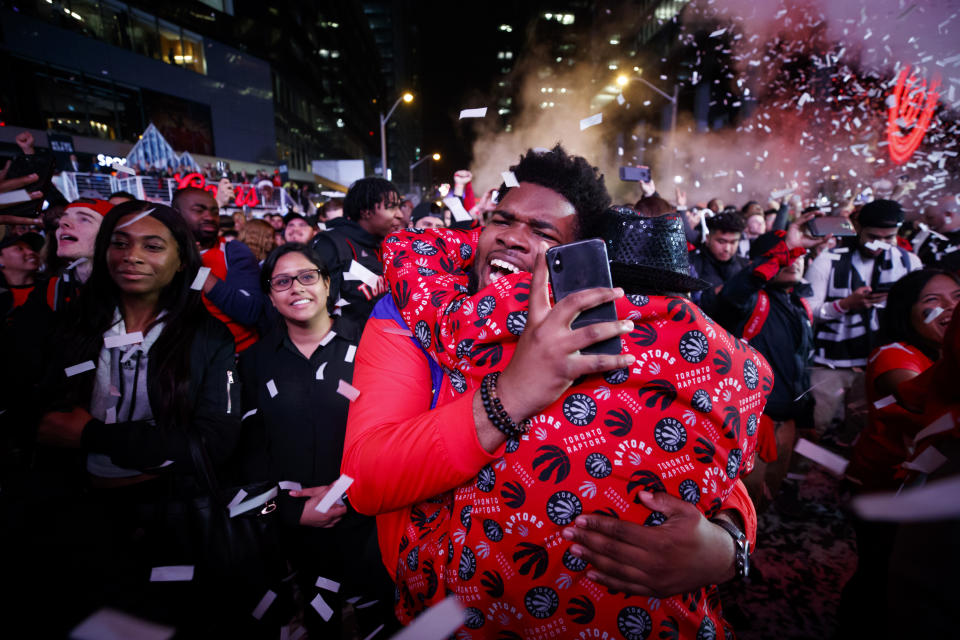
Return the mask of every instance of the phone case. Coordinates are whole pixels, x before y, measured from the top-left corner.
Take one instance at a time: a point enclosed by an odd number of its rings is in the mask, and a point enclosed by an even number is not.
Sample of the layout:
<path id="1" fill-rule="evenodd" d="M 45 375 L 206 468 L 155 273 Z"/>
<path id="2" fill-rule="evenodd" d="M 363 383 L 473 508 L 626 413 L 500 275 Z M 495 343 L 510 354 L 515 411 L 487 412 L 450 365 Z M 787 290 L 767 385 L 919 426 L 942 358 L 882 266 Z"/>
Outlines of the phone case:
<path id="1" fill-rule="evenodd" d="M 612 288 L 612 281 L 605 244 L 600 239 L 591 239 L 553 247 L 546 254 L 554 299 L 558 301 L 577 291 L 599 287 Z M 574 321 L 571 326 L 576 329 L 592 324 L 617 320 L 615 304 L 611 301 L 582 312 Z M 614 337 L 583 348 L 581 353 L 618 355 L 621 351 L 620 337 Z"/>
<path id="2" fill-rule="evenodd" d="M 816 237 L 823 237 L 830 234 L 839 237 L 850 237 L 856 235 L 856 231 L 848 219 L 840 217 L 819 217 L 811 219 L 806 225 L 812 235 Z"/>

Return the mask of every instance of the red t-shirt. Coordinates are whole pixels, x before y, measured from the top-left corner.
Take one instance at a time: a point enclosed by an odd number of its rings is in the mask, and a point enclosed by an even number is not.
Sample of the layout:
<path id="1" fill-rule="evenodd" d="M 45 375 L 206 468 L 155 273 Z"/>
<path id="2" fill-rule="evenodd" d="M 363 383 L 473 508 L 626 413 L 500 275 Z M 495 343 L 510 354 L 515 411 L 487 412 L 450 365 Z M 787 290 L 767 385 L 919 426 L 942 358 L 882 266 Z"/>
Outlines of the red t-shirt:
<path id="1" fill-rule="evenodd" d="M 210 314 L 225 324 L 234 336 L 235 342 L 235 348 L 238 354 L 257 342 L 258 334 L 255 328 L 238 323 L 224 313 L 203 294 L 202 298 L 203 302 Z M 211 269 L 211 273 L 221 280 L 225 280 L 227 276 L 226 260 L 222 244 L 205 251 L 202 255 L 202 265 Z"/>
<path id="2" fill-rule="evenodd" d="M 13 297 L 13 304 L 12 308 L 18 307 L 24 304 L 35 287 L 32 283 L 31 285 L 21 286 L 9 286 Z"/>
<path id="3" fill-rule="evenodd" d="M 932 365 L 932 361 L 918 349 L 908 344 L 898 342 L 882 346 L 873 352 L 868 361 L 865 379 L 868 403 L 868 424 L 861 433 L 854 450 L 847 474 L 863 483 L 864 488 L 873 490 L 894 489 L 901 484 L 897 476 L 899 465 L 909 457 L 908 442 L 915 430 L 913 425 L 916 418 L 896 403 L 878 409 L 874 403 L 881 399 L 875 388 L 875 381 L 884 374 L 894 370 L 905 370 L 921 373 Z"/>

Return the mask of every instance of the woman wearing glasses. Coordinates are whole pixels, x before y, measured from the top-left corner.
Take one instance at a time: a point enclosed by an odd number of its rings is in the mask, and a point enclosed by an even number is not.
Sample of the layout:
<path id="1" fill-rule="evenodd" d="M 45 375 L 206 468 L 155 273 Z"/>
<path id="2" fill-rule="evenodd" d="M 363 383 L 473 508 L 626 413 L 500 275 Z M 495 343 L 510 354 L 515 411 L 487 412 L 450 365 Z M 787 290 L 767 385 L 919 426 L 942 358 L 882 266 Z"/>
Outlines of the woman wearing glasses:
<path id="1" fill-rule="evenodd" d="M 270 252 L 261 269 L 261 285 L 281 319 L 275 328 L 242 355 L 240 363 L 244 415 L 241 444 L 245 481 L 299 482 L 302 490 L 282 490 L 278 503 L 285 534 L 284 546 L 296 574 L 308 629 L 322 637 L 339 637 L 340 603 L 357 595 L 362 597 L 354 603 L 362 638 L 382 623 L 392 626 L 393 586 L 379 558 L 374 519 L 359 514 L 348 505 L 336 504 L 323 514 L 314 509 L 339 474 L 349 401 L 340 391 L 342 383 L 350 384 L 360 329 L 331 315 L 330 276 L 324 261 L 310 245 L 289 242 Z"/>

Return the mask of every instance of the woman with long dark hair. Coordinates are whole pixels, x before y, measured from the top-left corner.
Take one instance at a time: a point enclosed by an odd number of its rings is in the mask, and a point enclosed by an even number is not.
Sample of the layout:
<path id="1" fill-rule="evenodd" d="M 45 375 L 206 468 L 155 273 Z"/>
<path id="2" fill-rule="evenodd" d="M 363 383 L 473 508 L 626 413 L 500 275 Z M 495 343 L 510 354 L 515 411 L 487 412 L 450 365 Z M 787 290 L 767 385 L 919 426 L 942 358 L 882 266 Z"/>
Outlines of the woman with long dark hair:
<path id="1" fill-rule="evenodd" d="M 321 514 L 315 508 L 340 474 L 349 400 L 343 389 L 353 381 L 354 356 L 360 336 L 359 328 L 331 313 L 330 274 L 321 256 L 309 245 L 289 242 L 272 251 L 263 264 L 260 284 L 280 317 L 275 329 L 242 354 L 240 362 L 244 417 L 240 459 L 244 462 L 244 481 L 280 482 L 282 487 L 301 485 L 299 489 L 281 491 L 277 504 L 283 525 L 283 547 L 297 577 L 304 607 L 306 625 L 312 637 L 340 637 L 340 609 L 345 599 L 360 596 L 354 605 L 361 636 L 367 636 L 379 625 L 398 627 L 392 613 L 393 585 L 380 560 L 374 518 L 358 514 L 349 504 L 337 503 Z"/>
<path id="2" fill-rule="evenodd" d="M 881 346 L 873 351 L 868 361 L 866 377 L 869 419 L 857 442 L 846 474 L 857 483 L 857 492 L 896 490 L 901 485 L 900 466 L 912 453 L 914 436 L 924 425 L 896 402 L 897 387 L 922 373 L 940 358 L 944 337 L 960 299 L 960 277 L 952 273 L 935 269 L 924 269 L 907 274 L 892 286 L 881 316 Z M 896 534 L 896 523 L 855 520 L 853 524 L 857 538 L 858 565 L 856 572 L 844 588 L 840 608 L 841 636 L 865 635 L 883 635 L 884 617 L 875 615 L 876 604 L 886 601 L 887 569 Z M 864 620 L 871 621 L 875 628 L 864 628 Z"/>
<path id="3" fill-rule="evenodd" d="M 38 572 L 45 588 L 64 591 L 58 623 L 75 622 L 93 607 L 108 605 L 177 624 L 196 621 L 203 603 L 192 580 L 176 587 L 151 583 L 153 567 L 172 564 L 165 554 L 178 534 L 155 506 L 201 493 L 191 452 L 191 438 L 198 439 L 215 465 L 228 458 L 239 434 L 239 391 L 236 381 L 233 337 L 224 325 L 209 315 L 192 283 L 201 264 L 193 236 L 180 215 L 169 207 L 134 200 L 117 206 L 104 218 L 96 240 L 92 274 L 52 343 L 51 378 L 42 389 L 46 407 L 38 425 L 39 460 L 54 461 L 45 468 L 59 475 L 61 490 L 47 508 L 36 509 L 50 517 L 32 543 L 45 550 L 36 560 L 53 574 Z"/>

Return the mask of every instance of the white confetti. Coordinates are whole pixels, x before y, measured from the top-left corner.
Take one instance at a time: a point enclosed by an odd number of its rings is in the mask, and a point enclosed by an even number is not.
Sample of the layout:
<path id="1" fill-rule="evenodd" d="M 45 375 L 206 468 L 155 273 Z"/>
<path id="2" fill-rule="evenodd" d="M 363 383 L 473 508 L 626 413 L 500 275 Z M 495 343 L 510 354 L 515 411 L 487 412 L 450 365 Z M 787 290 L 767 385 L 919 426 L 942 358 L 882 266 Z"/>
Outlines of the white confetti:
<path id="1" fill-rule="evenodd" d="M 320 594 L 317 594 L 311 602 L 311 605 L 325 621 L 329 621 L 333 614 L 333 611 Z"/>
<path id="2" fill-rule="evenodd" d="M 878 400 L 873 403 L 874 408 L 881 409 L 893 404 L 897 402 L 896 398 L 893 395 L 889 395 Z"/>
<path id="3" fill-rule="evenodd" d="M 934 447 L 929 447 L 911 460 L 905 461 L 901 466 L 906 469 L 928 474 L 932 473 L 942 466 L 948 459 Z"/>
<path id="4" fill-rule="evenodd" d="M 124 173 L 135 176 L 137 171 L 133 168 L 125 165 L 118 164 L 113 166 L 116 171 Z"/>
<path id="5" fill-rule="evenodd" d="M 254 415 L 258 412 L 258 409 L 254 408 L 244 413 L 241 420 L 245 420 L 249 417 L 253 416 Z"/>
<path id="6" fill-rule="evenodd" d="M 355 345 L 349 345 L 344 359 L 344 361 L 350 363 L 354 361 L 355 356 L 357 348 Z"/>
<path id="7" fill-rule="evenodd" d="M 443 640 L 453 634 L 465 621 L 464 609 L 456 596 L 450 595 L 441 602 L 426 610 L 408 626 L 393 636 L 391 640 Z"/>
<path id="8" fill-rule="evenodd" d="M 382 329 L 383 332 L 393 334 L 410 337 L 414 336 L 410 330 L 397 327 L 387 327 Z"/>
<path id="9" fill-rule="evenodd" d="M 71 377 L 95 369 L 96 366 L 92 360 L 90 360 L 65 368 L 64 370 L 67 377 Z"/>
<path id="10" fill-rule="evenodd" d="M 487 107 L 482 108 L 466 109 L 460 111 L 459 119 L 470 118 L 485 118 L 487 111 Z"/>
<path id="11" fill-rule="evenodd" d="M 134 638 L 141 640 L 166 640 L 172 637 L 176 631 L 173 627 L 169 627 L 144 620 L 123 612 L 104 607 L 91 615 L 70 631 L 69 636 L 72 640 L 127 640 Z"/>
<path id="12" fill-rule="evenodd" d="M 271 398 L 278 396 L 278 390 L 275 381 L 272 379 L 266 382 L 266 387 Z"/>
<path id="13" fill-rule="evenodd" d="M 843 475 L 849 463 L 849 461 L 842 457 L 801 437 L 797 443 L 795 450 L 797 453 L 806 457 L 823 466 L 837 475 Z"/>
<path id="14" fill-rule="evenodd" d="M 359 396 L 361 392 L 350 384 L 341 379 L 339 382 L 337 392 L 341 395 L 345 397 L 351 402 L 355 401 Z"/>
<path id="15" fill-rule="evenodd" d="M 320 346 L 325 346 L 329 344 L 333 340 L 337 334 L 331 330 L 324 337 L 320 342 Z"/>
<path id="16" fill-rule="evenodd" d="M 155 209 L 151 208 L 140 213 L 130 220 L 122 224 L 115 227 L 115 229 L 121 229 L 134 224 L 140 220 L 150 215 Z"/>
<path id="17" fill-rule="evenodd" d="M 327 590 L 335 593 L 339 591 L 340 587 L 339 583 L 321 576 L 319 576 L 315 583 L 316 588 Z"/>
<path id="18" fill-rule="evenodd" d="M 198 270 L 196 277 L 191 285 L 191 289 L 199 291 L 203 289 L 204 284 L 211 270 L 209 267 L 201 266 Z"/>
<path id="19" fill-rule="evenodd" d="M 319 513 L 326 513 L 334 503 L 344 495 L 353 482 L 353 478 L 343 474 L 331 485 L 329 490 L 320 501 L 315 508 Z"/>
<path id="20" fill-rule="evenodd" d="M 505 171 L 501 173 L 504 185 L 508 188 L 518 187 L 519 183 L 515 175 L 512 171 Z"/>
<path id="21" fill-rule="evenodd" d="M 315 379 L 318 380 L 324 380 L 324 372 L 326 365 L 327 367 L 327 362 L 323 362 L 317 369 Z"/>
<path id="22" fill-rule="evenodd" d="M 143 340 L 143 336 L 142 332 L 138 331 L 137 332 L 127 333 L 119 335 L 112 335 L 104 338 L 104 347 L 108 349 L 133 344 L 141 343 Z"/>
<path id="23" fill-rule="evenodd" d="M 281 490 L 294 491 L 298 491 L 302 490 L 302 484 L 298 482 L 294 481 L 288 481 L 284 480 L 279 482 L 278 485 Z"/>
<path id="24" fill-rule="evenodd" d="M 192 581 L 194 576 L 194 565 L 173 565 L 171 566 L 163 566 L 153 567 L 151 572 L 150 581 L 157 582 Z"/>
<path id="25" fill-rule="evenodd" d="M 915 436 L 914 442 L 918 443 L 928 437 L 953 429 L 956 425 L 954 420 L 952 414 L 948 412 L 933 422 L 928 425 Z"/>
<path id="26" fill-rule="evenodd" d="M 230 506 L 228 510 L 231 518 L 254 509 L 266 503 L 277 496 L 279 492 L 278 487 L 273 487 L 269 490 L 251 498 Z"/>
<path id="27" fill-rule="evenodd" d="M 268 589 L 252 613 L 253 617 L 258 620 L 262 619 L 267 610 L 277 597 L 277 594 L 273 591 Z"/>
<path id="28" fill-rule="evenodd" d="M 355 260 L 351 262 L 348 271 L 343 274 L 344 281 L 354 281 L 358 280 L 362 282 L 372 289 L 376 289 L 381 277 Z"/>
<path id="29" fill-rule="evenodd" d="M 925 485 L 900 491 L 898 494 L 888 493 L 858 496 L 852 501 L 853 508 L 861 518 L 869 520 L 888 521 L 928 521 L 960 518 L 960 502 L 955 497 L 960 494 L 960 477 L 953 476 L 944 479 L 926 483 Z"/>
<path id="30" fill-rule="evenodd" d="M 930 309 L 925 312 L 925 324 L 931 323 L 945 311 L 941 306 L 937 306 L 931 309 Z"/>
<path id="31" fill-rule="evenodd" d="M 622 93 L 617 95 L 616 100 L 618 104 L 622 106 L 625 102 L 625 99 Z"/>
<path id="32" fill-rule="evenodd" d="M 580 120 L 580 131 L 584 130 L 588 128 L 602 123 L 602 113 L 598 113 L 591 116 L 584 118 Z"/>
<path id="33" fill-rule="evenodd" d="M 467 211 L 464 207 L 462 202 L 457 196 L 449 196 L 443 199 L 444 205 L 450 210 L 453 217 L 456 221 L 465 221 L 472 220 L 472 216 Z"/>

